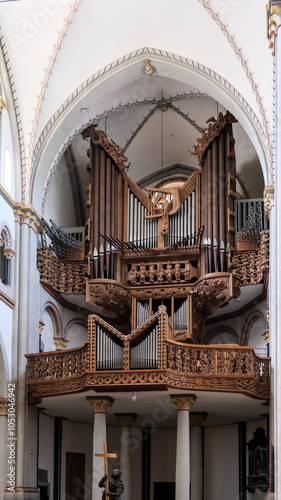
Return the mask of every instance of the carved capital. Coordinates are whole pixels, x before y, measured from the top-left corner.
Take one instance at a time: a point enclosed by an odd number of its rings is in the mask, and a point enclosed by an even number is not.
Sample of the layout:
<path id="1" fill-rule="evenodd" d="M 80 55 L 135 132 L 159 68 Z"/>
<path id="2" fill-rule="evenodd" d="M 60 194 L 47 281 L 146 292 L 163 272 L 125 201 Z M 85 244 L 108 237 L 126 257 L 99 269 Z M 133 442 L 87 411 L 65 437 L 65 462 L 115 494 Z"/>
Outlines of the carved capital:
<path id="1" fill-rule="evenodd" d="M 272 54 L 275 55 L 275 38 L 277 35 L 278 27 L 280 26 L 281 22 L 281 3 L 278 5 L 274 5 L 267 11 L 268 19 L 268 32 L 269 44 L 269 48 L 272 48 L 273 50 Z"/>
<path id="2" fill-rule="evenodd" d="M 194 412 L 190 413 L 190 426 L 192 427 L 199 426 L 201 427 L 206 420 L 207 416 L 208 416 L 207 412 Z"/>
<path id="3" fill-rule="evenodd" d="M 87 399 L 90 404 L 94 409 L 95 414 L 96 413 L 106 413 L 107 409 L 113 405 L 114 399 L 108 396 L 109 397 L 94 397 L 88 396 Z"/>
<path id="4" fill-rule="evenodd" d="M 4 248 L 4 251 L 3 251 L 6 258 L 11 260 L 15 255 L 15 252 L 10 248 Z"/>
<path id="5" fill-rule="evenodd" d="M 117 413 L 115 415 L 117 419 L 121 424 L 121 427 L 131 427 L 132 423 L 136 421 L 137 417 L 137 414 L 133 413 L 121 414 Z"/>
<path id="6" fill-rule="evenodd" d="M 28 225 L 31 229 L 33 229 L 36 234 L 42 234 L 43 229 L 42 226 L 35 215 L 32 208 L 30 206 L 30 210 L 25 211 L 23 210 L 21 204 L 18 208 L 13 211 L 14 213 L 15 221 L 19 223 L 20 224 L 24 224 Z"/>
<path id="7" fill-rule="evenodd" d="M 0 416 L 7 416 L 8 414 L 8 398 L 2 398 L 4 397 L 0 398 Z"/>
<path id="8" fill-rule="evenodd" d="M 181 410 L 189 410 L 190 406 L 193 405 L 197 398 L 196 395 L 192 395 L 191 394 L 187 395 L 171 395 L 172 402 L 177 406 L 178 411 Z"/>
<path id="9" fill-rule="evenodd" d="M 268 218 L 270 217 L 270 212 L 272 208 L 274 205 L 274 185 L 268 185 L 270 186 L 265 186 L 264 193 L 264 211 Z"/>
<path id="10" fill-rule="evenodd" d="M 270 340 L 269 331 L 267 328 L 262 335 L 263 336 L 266 343 L 269 344 Z"/>
<path id="11" fill-rule="evenodd" d="M 45 324 L 44 322 L 40 320 L 39 323 L 39 334 L 41 335 L 43 331 Z"/>
<path id="12" fill-rule="evenodd" d="M 66 348 L 68 341 L 62 337 L 55 337 L 53 338 L 56 348 L 56 350 L 62 350 Z M 39 332 L 40 330 L 40 323 L 39 325 Z"/>

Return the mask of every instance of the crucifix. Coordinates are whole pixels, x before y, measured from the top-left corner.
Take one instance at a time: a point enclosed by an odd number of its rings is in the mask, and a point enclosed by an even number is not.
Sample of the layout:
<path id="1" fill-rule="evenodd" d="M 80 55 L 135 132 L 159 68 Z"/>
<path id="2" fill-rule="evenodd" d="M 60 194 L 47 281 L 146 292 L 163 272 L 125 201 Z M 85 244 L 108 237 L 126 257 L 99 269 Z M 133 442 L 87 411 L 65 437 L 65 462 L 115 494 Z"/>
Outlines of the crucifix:
<path id="1" fill-rule="evenodd" d="M 100 457 L 104 457 L 104 472 L 107 477 L 108 475 L 108 458 L 117 458 L 117 454 L 113 453 L 107 453 L 107 443 L 104 442 L 103 445 L 103 453 L 95 453 L 95 456 Z M 109 488 L 108 477 L 105 481 L 105 499 L 107 500 L 108 498 Z"/>

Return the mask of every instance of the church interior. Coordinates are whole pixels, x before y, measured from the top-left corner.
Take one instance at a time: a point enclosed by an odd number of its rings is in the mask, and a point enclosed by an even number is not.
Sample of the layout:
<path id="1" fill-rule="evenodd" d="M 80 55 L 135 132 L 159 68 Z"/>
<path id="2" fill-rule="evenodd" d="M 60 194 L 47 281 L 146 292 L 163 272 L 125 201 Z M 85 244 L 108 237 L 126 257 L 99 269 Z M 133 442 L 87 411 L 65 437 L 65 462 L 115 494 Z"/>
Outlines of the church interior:
<path id="1" fill-rule="evenodd" d="M 279 456 L 279 338 L 279 295 L 278 210 L 279 106 L 278 28 L 281 23 L 281 5 L 276 1 L 233 0 L 147 1 L 110 0 L 103 5 L 87 0 L 13 0 L 0 2 L 0 316 L 0 434 L 1 438 L 0 499 L 93 500 L 102 499 L 101 478 L 119 468 L 124 489 L 120 497 L 110 495 L 110 481 L 104 483 L 111 500 L 274 500 L 281 491 Z"/>

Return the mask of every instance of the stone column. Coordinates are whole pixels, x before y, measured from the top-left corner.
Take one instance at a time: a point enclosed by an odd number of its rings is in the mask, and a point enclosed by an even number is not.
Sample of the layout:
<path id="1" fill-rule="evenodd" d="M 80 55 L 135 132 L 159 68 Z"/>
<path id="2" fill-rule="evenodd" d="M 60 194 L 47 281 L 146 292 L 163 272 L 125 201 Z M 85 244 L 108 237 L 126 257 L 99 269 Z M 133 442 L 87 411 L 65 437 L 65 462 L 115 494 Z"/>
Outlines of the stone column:
<path id="1" fill-rule="evenodd" d="M 194 404 L 196 397 L 195 395 L 170 395 L 173 402 L 177 407 L 177 436 L 176 459 L 176 500 L 190 500 L 190 447 L 189 424 L 189 411 L 190 405 Z"/>
<path id="2" fill-rule="evenodd" d="M 7 471 L 7 459 L 6 455 L 8 442 L 7 439 L 7 431 L 6 433 L 7 422 L 6 422 L 8 414 L 8 398 L 4 397 L 0 397 L 0 440 L 1 444 L 0 459 L 1 460 L 0 467 L 0 499 L 4 498 L 4 494 L 7 476 L 6 477 Z"/>
<path id="3" fill-rule="evenodd" d="M 202 425 L 207 417 L 207 413 L 202 413 L 195 412 L 190 415 L 190 458 L 191 468 L 190 466 L 191 474 L 191 496 L 192 500 L 202 500 L 203 490 L 203 467 L 202 444 Z"/>
<path id="4" fill-rule="evenodd" d="M 280 251 L 281 241 L 280 225 L 281 209 L 281 174 L 280 170 L 281 152 L 281 93 L 280 89 L 281 81 L 281 1 L 270 0 L 268 8 L 270 13 L 269 18 L 269 46 L 273 48 L 273 57 L 275 55 L 273 81 L 273 93 L 275 97 L 275 102 L 273 120 L 274 141 L 275 149 L 273 157 L 274 178 L 269 180 L 268 185 L 265 189 L 265 207 L 270 218 L 270 266 L 269 289 L 269 309 L 270 313 L 269 322 L 270 349 L 271 363 L 271 390 L 270 413 L 270 445 L 274 444 L 275 492 L 273 488 L 271 460 L 270 465 L 269 489 L 267 499 L 281 498 L 281 448 L 280 441 L 281 417 L 281 399 L 279 390 L 281 378 L 281 344 L 280 333 L 281 311 L 281 289 L 279 283 L 279 278 L 281 270 L 281 255 Z"/>
<path id="5" fill-rule="evenodd" d="M 98 484 L 100 480 L 104 474 L 104 462 L 103 458 L 95 456 L 95 453 L 103 453 L 103 443 L 106 442 L 106 414 L 108 407 L 112 406 L 114 401 L 113 398 L 104 396 L 98 397 L 92 397 L 88 396 L 87 399 L 94 410 L 94 417 L 93 440 L 93 466 L 92 489 L 92 500 L 101 500 L 102 491 L 99 487 Z"/>
<path id="6" fill-rule="evenodd" d="M 137 415 L 133 413 L 129 414 L 116 414 L 116 419 L 120 422 L 122 427 L 121 432 L 121 441 L 120 462 L 121 478 L 123 482 L 124 488 L 124 492 L 122 496 L 122 500 L 131 500 L 131 471 L 130 448 L 130 439 L 131 435 L 130 430 L 131 424 L 136 421 Z"/>

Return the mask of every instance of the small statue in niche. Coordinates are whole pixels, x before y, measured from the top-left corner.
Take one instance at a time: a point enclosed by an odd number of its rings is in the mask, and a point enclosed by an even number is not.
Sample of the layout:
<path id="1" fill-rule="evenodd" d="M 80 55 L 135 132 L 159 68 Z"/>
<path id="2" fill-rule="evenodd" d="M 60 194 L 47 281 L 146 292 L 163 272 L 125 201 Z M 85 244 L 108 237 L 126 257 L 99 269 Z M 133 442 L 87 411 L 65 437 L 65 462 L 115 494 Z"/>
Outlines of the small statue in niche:
<path id="1" fill-rule="evenodd" d="M 150 264 L 149 266 L 148 277 L 149 275 L 149 280 L 152 284 L 154 282 L 154 278 L 155 274 L 154 264 Z"/>
<path id="2" fill-rule="evenodd" d="M 164 274 L 164 270 L 163 267 L 162 262 L 159 262 L 157 266 L 157 273 L 158 281 L 161 282 L 163 281 Z"/>
<path id="3" fill-rule="evenodd" d="M 166 278 L 168 282 L 172 281 L 172 266 L 170 261 L 167 262 L 166 271 Z"/>
<path id="4" fill-rule="evenodd" d="M 137 282 L 137 278 L 138 274 L 137 272 L 136 265 L 133 263 L 129 272 L 128 281 L 133 285 L 135 285 Z"/>
<path id="5" fill-rule="evenodd" d="M 141 263 L 139 269 L 139 271 L 140 283 L 144 283 L 145 282 L 146 274 L 146 267 L 144 263 Z"/>
<path id="6" fill-rule="evenodd" d="M 178 260 L 175 264 L 175 277 L 176 281 L 180 281 L 181 271 L 181 267 L 179 262 Z"/>
<path id="7" fill-rule="evenodd" d="M 109 493 L 107 494 L 108 498 L 106 498 L 106 495 L 104 490 L 103 493 L 102 500 L 121 500 L 121 493 L 122 495 L 124 489 L 122 480 L 121 479 L 121 473 L 119 469 L 114 469 L 110 477 L 105 474 L 99 482 L 98 485 L 100 488 L 104 488 L 106 480 L 108 479 L 108 485 Z"/>

